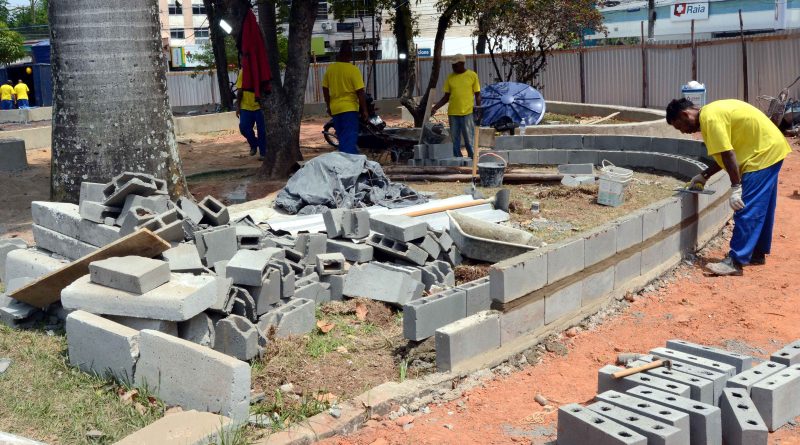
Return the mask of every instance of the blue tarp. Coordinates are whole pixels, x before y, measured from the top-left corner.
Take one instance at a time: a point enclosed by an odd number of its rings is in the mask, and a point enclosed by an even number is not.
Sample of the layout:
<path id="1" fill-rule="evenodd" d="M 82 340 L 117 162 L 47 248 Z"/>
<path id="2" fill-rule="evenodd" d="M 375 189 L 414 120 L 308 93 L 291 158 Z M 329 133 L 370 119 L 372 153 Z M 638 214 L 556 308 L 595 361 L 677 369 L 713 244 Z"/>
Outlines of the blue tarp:
<path id="1" fill-rule="evenodd" d="M 518 123 L 525 119 L 527 125 L 537 125 L 543 117 L 545 112 L 545 100 L 540 92 L 526 84 L 511 82 L 502 82 L 487 86 L 481 91 L 481 102 L 483 111 L 481 125 L 490 126 L 504 116 L 511 118 L 513 122 Z"/>

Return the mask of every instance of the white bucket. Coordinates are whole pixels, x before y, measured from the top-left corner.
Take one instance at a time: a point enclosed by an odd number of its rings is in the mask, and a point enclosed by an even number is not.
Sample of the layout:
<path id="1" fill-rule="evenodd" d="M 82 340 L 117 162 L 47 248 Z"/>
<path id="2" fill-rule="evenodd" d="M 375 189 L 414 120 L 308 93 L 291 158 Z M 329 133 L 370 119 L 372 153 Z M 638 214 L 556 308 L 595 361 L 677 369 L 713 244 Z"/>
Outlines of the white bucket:
<path id="1" fill-rule="evenodd" d="M 631 170 L 615 166 L 607 160 L 603 160 L 602 165 L 601 172 L 599 176 L 599 191 L 597 200 L 598 204 L 616 207 L 620 205 L 624 202 L 624 193 L 633 176 L 633 171 Z"/>

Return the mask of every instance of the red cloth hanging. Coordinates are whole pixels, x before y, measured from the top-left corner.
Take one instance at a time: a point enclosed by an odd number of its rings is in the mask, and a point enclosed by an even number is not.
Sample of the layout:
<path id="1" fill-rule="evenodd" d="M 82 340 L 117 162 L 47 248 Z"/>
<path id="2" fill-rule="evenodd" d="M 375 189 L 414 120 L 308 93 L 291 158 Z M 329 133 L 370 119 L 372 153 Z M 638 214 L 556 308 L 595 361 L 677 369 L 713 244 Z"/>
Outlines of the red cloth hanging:
<path id="1" fill-rule="evenodd" d="M 259 26 L 252 10 L 249 10 L 246 14 L 242 28 L 241 41 L 241 46 L 242 90 L 253 92 L 256 98 L 260 98 L 262 93 L 269 94 L 271 91 L 271 72 L 269 68 L 266 46 Z"/>

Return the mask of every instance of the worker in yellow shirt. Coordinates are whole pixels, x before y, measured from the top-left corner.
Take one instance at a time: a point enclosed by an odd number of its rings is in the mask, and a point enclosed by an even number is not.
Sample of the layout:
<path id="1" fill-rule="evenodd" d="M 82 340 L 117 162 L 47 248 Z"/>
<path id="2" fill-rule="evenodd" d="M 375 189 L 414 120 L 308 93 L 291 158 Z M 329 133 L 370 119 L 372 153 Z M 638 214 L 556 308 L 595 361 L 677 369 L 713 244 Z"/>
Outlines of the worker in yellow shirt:
<path id="1" fill-rule="evenodd" d="M 254 156 L 258 151 L 259 155 L 258 160 L 263 160 L 266 156 L 266 126 L 264 113 L 259 103 L 255 98 L 254 92 L 250 91 L 243 91 L 242 87 L 243 79 L 241 69 L 236 83 L 237 93 L 237 104 L 236 115 L 239 120 L 239 126 L 240 132 L 246 139 L 250 147 L 250 156 Z M 257 133 L 253 131 L 255 125 Z"/>
<path id="2" fill-rule="evenodd" d="M 340 151 L 351 154 L 358 154 L 357 142 L 360 124 L 359 115 L 364 121 L 368 120 L 365 88 L 361 72 L 352 62 L 352 49 L 350 41 L 343 41 L 334 63 L 329 66 L 324 75 L 322 84 L 323 88 L 323 94 L 327 107 L 328 114 L 332 116 Z"/>
<path id="3" fill-rule="evenodd" d="M 9 80 L 4 84 L 0 88 L 0 109 L 5 110 L 9 110 L 13 109 L 14 99 L 14 92 L 13 81 Z"/>
<path id="4" fill-rule="evenodd" d="M 700 131 L 708 151 L 717 163 L 691 179 L 690 188 L 701 188 L 710 177 L 724 168 L 728 174 L 732 185 L 729 203 L 734 212 L 734 229 L 729 253 L 723 261 L 706 265 L 714 275 L 741 275 L 743 265 L 763 265 L 766 261 L 766 255 L 770 253 L 778 186 L 778 177 L 784 159 L 791 151 L 787 140 L 765 114 L 748 103 L 732 99 L 713 102 L 699 109 L 688 99 L 674 100 L 668 105 L 666 118 L 668 123 L 683 133 L 688 134 Z"/>
<path id="5" fill-rule="evenodd" d="M 473 158 L 474 130 L 474 119 L 473 115 L 475 106 L 481 107 L 480 84 L 477 73 L 464 67 L 466 60 L 464 55 L 458 54 L 451 58 L 453 72 L 448 77 L 444 85 L 444 95 L 441 100 L 432 107 L 432 114 L 449 101 L 448 113 L 450 132 L 453 144 L 453 151 L 454 157 L 462 157 L 461 146 L 461 138 L 463 137 L 469 158 Z"/>
<path id="6" fill-rule="evenodd" d="M 16 97 L 17 104 L 17 108 L 21 109 L 25 109 L 29 108 L 29 102 L 28 97 L 29 89 L 27 85 L 20 79 L 14 89 Z"/>

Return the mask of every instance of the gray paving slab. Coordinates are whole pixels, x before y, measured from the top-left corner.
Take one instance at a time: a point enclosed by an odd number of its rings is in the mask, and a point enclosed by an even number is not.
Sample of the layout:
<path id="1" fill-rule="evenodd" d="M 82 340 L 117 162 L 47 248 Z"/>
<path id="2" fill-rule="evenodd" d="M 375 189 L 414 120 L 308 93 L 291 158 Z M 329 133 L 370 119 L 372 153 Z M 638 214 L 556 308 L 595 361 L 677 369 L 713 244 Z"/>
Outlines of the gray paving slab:
<path id="1" fill-rule="evenodd" d="M 577 404 L 562 405 L 558 411 L 558 445 L 584 445 L 588 444 L 609 445 L 648 445 L 648 439 L 634 431 Z"/>
<path id="2" fill-rule="evenodd" d="M 98 316 L 82 311 L 74 311 L 68 315 L 65 326 L 68 346 L 70 364 L 78 367 L 85 372 L 114 378 L 120 381 L 129 383 L 133 382 L 136 365 L 139 355 L 139 331 L 130 328 Z"/>
<path id="3" fill-rule="evenodd" d="M 627 391 L 629 394 L 649 400 L 689 414 L 690 418 L 690 445 L 722 445 L 721 420 L 721 413 L 720 409 L 712 405 L 707 404 L 645 386 L 638 386 Z"/>
<path id="4" fill-rule="evenodd" d="M 127 256 L 123 257 L 116 257 L 95 261 L 89 264 L 89 270 L 92 283 L 132 293 L 143 294 L 167 283 L 171 277 L 170 268 L 167 262 L 155 259 L 137 256 Z"/>
<path id="5" fill-rule="evenodd" d="M 720 404 L 722 425 L 722 435 L 724 443 L 728 445 L 768 445 L 768 429 L 746 389 L 737 388 L 725 388 Z"/>

